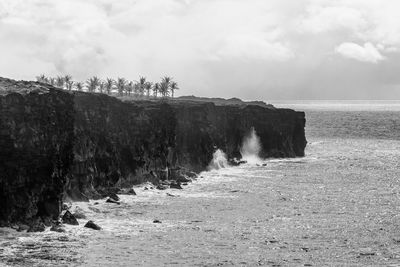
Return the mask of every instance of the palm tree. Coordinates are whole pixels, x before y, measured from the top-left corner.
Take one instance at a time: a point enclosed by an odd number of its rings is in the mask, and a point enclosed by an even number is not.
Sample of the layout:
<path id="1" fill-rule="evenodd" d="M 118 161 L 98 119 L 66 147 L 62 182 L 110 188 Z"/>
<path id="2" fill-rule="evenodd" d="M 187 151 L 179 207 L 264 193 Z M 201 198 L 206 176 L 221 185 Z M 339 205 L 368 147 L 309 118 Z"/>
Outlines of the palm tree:
<path id="1" fill-rule="evenodd" d="M 37 82 L 45 83 L 49 82 L 47 80 L 47 77 L 43 74 L 40 75 L 36 77 Z"/>
<path id="2" fill-rule="evenodd" d="M 172 77 L 166 76 L 165 75 L 162 79 L 162 82 L 166 83 L 169 87 L 170 85 L 170 84 L 172 81 Z"/>
<path id="3" fill-rule="evenodd" d="M 100 93 L 103 93 L 105 90 L 105 82 L 104 81 L 100 81 L 99 83 L 99 87 Z"/>
<path id="4" fill-rule="evenodd" d="M 62 88 L 63 90 L 64 86 L 64 81 L 65 83 L 64 78 L 65 77 L 59 76 L 57 76 L 56 79 L 56 86 Z"/>
<path id="5" fill-rule="evenodd" d="M 170 85 L 171 95 L 172 93 L 172 99 L 174 96 L 174 91 L 179 89 L 177 82 L 173 81 Z"/>
<path id="6" fill-rule="evenodd" d="M 140 95 L 140 87 L 141 87 L 139 82 L 136 82 L 133 86 L 134 95 L 137 97 Z"/>
<path id="7" fill-rule="evenodd" d="M 64 77 L 64 81 L 65 85 L 70 92 L 72 88 L 72 86 L 74 83 L 72 80 L 72 79 L 71 75 L 65 75 Z"/>
<path id="8" fill-rule="evenodd" d="M 128 82 L 125 88 L 126 94 L 127 95 L 131 95 L 131 94 L 134 89 L 134 83 L 133 81 L 129 81 L 129 84 Z"/>
<path id="9" fill-rule="evenodd" d="M 113 88 L 114 82 L 114 80 L 110 78 L 107 78 L 105 82 L 105 88 L 108 95 L 110 95 Z"/>
<path id="10" fill-rule="evenodd" d="M 64 81 L 68 90 L 70 91 L 72 88 L 74 82 L 72 81 L 72 77 L 70 75 L 66 75 L 65 77 L 64 75 Z"/>
<path id="11" fill-rule="evenodd" d="M 164 97 L 165 97 L 170 94 L 169 93 L 169 92 L 172 80 L 172 77 L 166 76 L 164 76 L 161 81 L 161 92 Z"/>
<path id="12" fill-rule="evenodd" d="M 56 84 L 56 79 L 52 77 L 49 77 L 48 79 L 48 83 L 53 86 L 57 85 Z"/>
<path id="13" fill-rule="evenodd" d="M 75 87 L 76 87 L 78 91 L 83 91 L 83 86 L 84 86 L 82 82 L 77 82 L 75 83 Z"/>
<path id="14" fill-rule="evenodd" d="M 169 84 L 167 82 L 163 81 L 160 83 L 160 87 L 159 91 L 163 97 L 167 97 L 165 96 L 169 95 Z"/>
<path id="15" fill-rule="evenodd" d="M 116 86 L 118 90 L 119 95 L 122 96 L 125 89 L 126 83 L 126 79 L 124 78 L 120 78 L 120 76 L 117 80 Z"/>
<path id="16" fill-rule="evenodd" d="M 99 78 L 96 76 L 94 76 L 88 80 L 87 83 L 88 91 L 91 92 L 95 92 L 100 82 Z"/>
<path id="17" fill-rule="evenodd" d="M 139 95 L 142 96 L 144 95 L 144 92 L 146 88 L 146 82 L 147 84 L 146 77 L 142 76 L 140 76 L 139 81 Z"/>
<path id="18" fill-rule="evenodd" d="M 150 92 L 153 86 L 154 85 L 150 82 L 146 82 L 145 87 L 145 89 L 147 93 L 147 98 L 151 97 L 150 96 Z"/>
<path id="19" fill-rule="evenodd" d="M 153 94 L 156 98 L 158 93 L 159 92 L 160 86 L 160 84 L 159 83 L 155 83 L 153 87 Z"/>

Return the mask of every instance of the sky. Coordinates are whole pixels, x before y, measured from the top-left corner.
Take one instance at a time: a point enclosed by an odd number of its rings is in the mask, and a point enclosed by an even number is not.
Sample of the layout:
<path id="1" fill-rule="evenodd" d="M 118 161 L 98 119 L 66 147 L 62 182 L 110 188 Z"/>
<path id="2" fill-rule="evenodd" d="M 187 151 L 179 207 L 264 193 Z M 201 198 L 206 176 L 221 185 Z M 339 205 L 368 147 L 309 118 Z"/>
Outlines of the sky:
<path id="1" fill-rule="evenodd" d="M 0 0 L 0 76 L 17 79 L 32 80 L 41 73 L 51 76 L 70 74 L 77 80 L 84 80 L 94 75 L 101 77 L 124 77 L 130 80 L 138 80 L 139 76 L 146 76 L 149 80 L 157 81 L 164 75 L 172 76 L 179 85 L 178 95 L 193 95 L 213 97 L 238 97 L 249 100 L 356 99 L 400 99 L 400 0 L 394 0 L 117 0 Z"/>

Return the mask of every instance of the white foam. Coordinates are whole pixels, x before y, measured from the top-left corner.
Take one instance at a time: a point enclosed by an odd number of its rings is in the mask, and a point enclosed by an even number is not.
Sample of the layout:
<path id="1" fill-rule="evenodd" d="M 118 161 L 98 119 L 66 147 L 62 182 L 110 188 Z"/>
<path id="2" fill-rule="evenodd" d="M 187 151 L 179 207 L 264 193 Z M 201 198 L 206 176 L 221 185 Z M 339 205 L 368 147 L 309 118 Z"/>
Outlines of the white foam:
<path id="1" fill-rule="evenodd" d="M 261 151 L 261 144 L 260 140 L 255 131 L 254 127 L 252 127 L 250 131 L 249 135 L 245 136 L 241 149 L 242 160 L 246 161 L 249 164 L 261 164 L 262 160 L 259 156 L 259 155 Z"/>

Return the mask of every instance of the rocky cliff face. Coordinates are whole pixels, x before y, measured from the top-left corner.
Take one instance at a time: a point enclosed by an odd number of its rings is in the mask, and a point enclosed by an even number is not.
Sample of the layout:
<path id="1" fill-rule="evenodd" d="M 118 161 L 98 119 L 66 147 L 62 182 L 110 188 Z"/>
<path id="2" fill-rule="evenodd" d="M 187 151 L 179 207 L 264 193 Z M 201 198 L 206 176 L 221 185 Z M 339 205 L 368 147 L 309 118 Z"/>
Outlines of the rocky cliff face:
<path id="1" fill-rule="evenodd" d="M 11 81 L 2 79 L 0 85 L 0 221 L 26 221 L 38 216 L 47 217 L 57 215 L 65 182 L 66 175 L 69 173 L 73 158 L 74 121 L 73 96 L 57 89 L 43 87 L 38 84 Z"/>
<path id="2" fill-rule="evenodd" d="M 262 157 L 288 157 L 303 156 L 306 143 L 304 132 L 305 121 L 304 113 L 255 105 L 247 105 L 235 106 L 193 101 L 144 101 L 122 102 L 115 98 L 104 95 L 79 92 L 66 92 L 47 85 L 31 82 L 17 82 L 0 78 L 0 204 L 0 221 L 28 220 L 36 217 L 57 216 L 62 198 L 69 197 L 75 200 L 102 196 L 111 189 L 127 186 L 145 181 L 156 183 L 161 179 L 172 178 L 181 167 L 198 172 L 204 170 L 209 163 L 216 148 L 224 150 L 230 158 L 240 158 L 240 148 L 243 138 L 253 126 L 256 130 L 262 143 Z"/>

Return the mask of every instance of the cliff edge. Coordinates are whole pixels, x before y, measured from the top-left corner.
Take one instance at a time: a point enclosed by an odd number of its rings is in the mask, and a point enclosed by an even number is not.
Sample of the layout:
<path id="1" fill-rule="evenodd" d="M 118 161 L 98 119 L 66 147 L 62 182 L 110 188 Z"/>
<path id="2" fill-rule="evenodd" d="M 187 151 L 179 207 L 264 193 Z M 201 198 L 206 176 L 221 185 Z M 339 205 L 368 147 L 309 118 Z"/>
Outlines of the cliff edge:
<path id="1" fill-rule="evenodd" d="M 253 126 L 256 130 L 262 145 L 262 157 L 290 157 L 303 156 L 306 143 L 304 130 L 305 124 L 305 113 L 256 104 L 230 105 L 218 105 L 212 102 L 183 100 L 175 101 L 152 100 L 146 101 L 124 101 L 102 94 L 64 91 L 45 84 L 34 82 L 16 81 L 0 78 L 0 204 L 0 222 L 6 223 L 19 221 L 28 222 L 38 218 L 58 218 L 63 200 L 66 196 L 74 200 L 102 197 L 115 188 L 126 187 L 146 181 L 150 181 L 156 184 L 161 180 L 173 179 L 190 171 L 199 172 L 205 170 L 212 158 L 216 148 L 222 149 L 227 155 L 229 159 L 240 158 L 240 148 L 244 137 Z"/>

